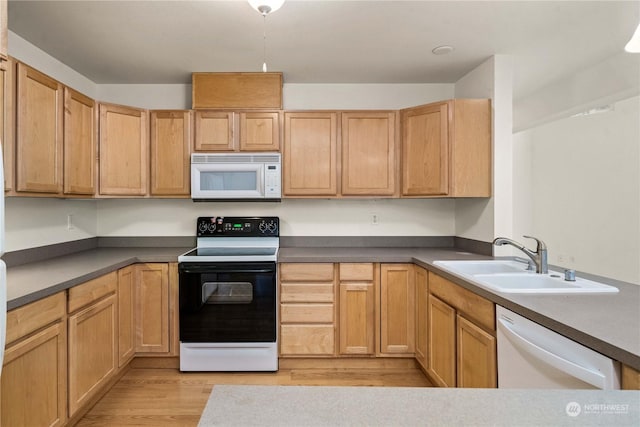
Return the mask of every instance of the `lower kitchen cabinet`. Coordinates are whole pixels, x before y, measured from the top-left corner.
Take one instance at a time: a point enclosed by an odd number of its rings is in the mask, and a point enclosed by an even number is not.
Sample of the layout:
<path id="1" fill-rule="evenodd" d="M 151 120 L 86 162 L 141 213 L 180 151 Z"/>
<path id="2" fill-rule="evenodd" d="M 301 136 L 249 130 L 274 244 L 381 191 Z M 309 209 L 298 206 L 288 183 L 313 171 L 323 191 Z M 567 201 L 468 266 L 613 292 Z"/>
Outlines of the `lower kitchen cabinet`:
<path id="1" fill-rule="evenodd" d="M 167 263 L 145 263 L 136 265 L 135 304 L 136 322 L 136 353 L 168 353 L 170 349 L 169 328 L 170 324 L 169 313 L 169 276 Z"/>
<path id="2" fill-rule="evenodd" d="M 88 282 L 84 284 L 70 289 L 68 302 L 70 314 L 68 318 L 69 406 L 69 416 L 73 417 L 77 411 L 98 394 L 115 373 L 118 368 L 117 347 L 117 299 L 116 295 L 117 281 L 117 274 L 114 272 Z"/>
<path id="3" fill-rule="evenodd" d="M 303 263 L 287 264 L 280 264 L 279 272 L 280 278 L 280 356 L 332 356 L 336 354 L 335 337 L 335 304 L 334 267 L 332 263 L 311 264 Z"/>
<path id="4" fill-rule="evenodd" d="M 380 353 L 388 355 L 414 356 L 415 349 L 414 345 L 415 333 L 415 290 L 413 270 L 413 264 L 381 264 L 380 271 Z"/>
<path id="5" fill-rule="evenodd" d="M 457 368 L 457 386 L 468 388 L 497 388 L 497 380 L 496 338 L 460 315 L 458 313 L 456 321 L 456 342 L 457 358 L 456 362 Z"/>
<path id="6" fill-rule="evenodd" d="M 63 426 L 67 418 L 66 408 L 67 398 L 67 334 L 65 319 L 65 298 L 63 292 L 11 311 L 7 315 L 7 343 L 1 377 L 0 404 L 0 418 L 2 426 Z"/>
<path id="7" fill-rule="evenodd" d="M 497 387 L 497 353 L 495 333 L 495 304 L 429 271 L 428 278 L 429 287 L 428 306 L 428 349 L 429 353 L 427 373 L 439 386 L 493 388 Z"/>
<path id="8" fill-rule="evenodd" d="M 339 265 L 339 354 L 344 355 L 375 355 L 375 271 L 374 264 L 370 263 L 353 264 L 343 263 Z"/>
<path id="9" fill-rule="evenodd" d="M 622 373 L 621 388 L 624 390 L 640 390 L 640 371 L 623 364 L 621 369 Z"/>
<path id="10" fill-rule="evenodd" d="M 135 273 L 135 266 L 129 266 L 119 270 L 117 279 L 118 285 L 117 298 L 118 296 L 118 366 L 121 367 L 127 364 L 133 357 L 135 353 Z"/>
<path id="11" fill-rule="evenodd" d="M 428 332 L 428 340 L 427 344 L 428 352 L 428 366 L 427 371 L 432 380 L 439 386 L 448 387 L 455 387 L 456 383 L 455 349 L 456 317 L 455 309 L 451 307 L 433 295 L 428 295 L 428 320 L 427 324 Z"/>
<path id="12" fill-rule="evenodd" d="M 416 310 L 415 341 L 415 358 L 425 371 L 428 367 L 428 333 L 427 329 L 428 323 L 428 271 L 421 267 L 414 266 L 415 276 Z"/>

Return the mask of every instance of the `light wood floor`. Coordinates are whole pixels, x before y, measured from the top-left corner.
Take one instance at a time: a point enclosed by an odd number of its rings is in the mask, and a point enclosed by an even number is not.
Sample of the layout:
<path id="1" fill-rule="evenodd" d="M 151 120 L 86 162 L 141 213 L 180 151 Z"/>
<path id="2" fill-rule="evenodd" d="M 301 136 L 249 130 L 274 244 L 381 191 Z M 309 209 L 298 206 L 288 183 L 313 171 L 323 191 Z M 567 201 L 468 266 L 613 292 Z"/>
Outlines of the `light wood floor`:
<path id="1" fill-rule="evenodd" d="M 182 373 L 175 369 L 131 368 L 113 387 L 80 421 L 76 426 L 119 426 L 142 425 L 165 426 L 196 426 L 213 387 L 218 384 L 285 385 L 373 386 L 390 386 L 417 387 L 432 386 L 428 380 L 419 369 L 410 367 L 356 368 L 313 368 L 304 366 L 300 368 L 282 368 L 276 373 Z"/>

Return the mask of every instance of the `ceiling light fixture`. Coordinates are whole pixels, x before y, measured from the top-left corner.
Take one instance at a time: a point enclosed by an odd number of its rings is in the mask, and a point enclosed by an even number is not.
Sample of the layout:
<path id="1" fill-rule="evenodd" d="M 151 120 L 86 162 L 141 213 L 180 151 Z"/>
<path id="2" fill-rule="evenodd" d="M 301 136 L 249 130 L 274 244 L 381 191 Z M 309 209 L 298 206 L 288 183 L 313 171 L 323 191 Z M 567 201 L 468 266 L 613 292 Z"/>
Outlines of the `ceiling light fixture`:
<path id="1" fill-rule="evenodd" d="M 266 52 L 266 16 L 271 13 L 278 10 L 284 3 L 285 0 L 248 0 L 249 4 L 257 11 L 263 16 L 263 60 L 262 71 L 267 73 Z"/>
<path id="2" fill-rule="evenodd" d="M 632 53 L 640 53 L 640 22 L 633 35 L 625 47 L 625 51 Z"/>
<path id="3" fill-rule="evenodd" d="M 454 47 L 453 46 L 445 45 L 441 45 L 443 46 L 434 47 L 436 48 L 432 49 L 432 53 L 435 55 L 443 55 L 448 54 L 454 51 Z"/>

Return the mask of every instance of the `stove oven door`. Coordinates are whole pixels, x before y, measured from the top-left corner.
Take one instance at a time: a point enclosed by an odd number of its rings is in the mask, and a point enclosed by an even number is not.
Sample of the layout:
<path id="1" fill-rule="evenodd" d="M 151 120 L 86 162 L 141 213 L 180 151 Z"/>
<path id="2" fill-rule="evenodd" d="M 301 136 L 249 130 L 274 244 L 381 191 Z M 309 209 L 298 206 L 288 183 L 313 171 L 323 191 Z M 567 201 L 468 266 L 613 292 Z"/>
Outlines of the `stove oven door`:
<path id="1" fill-rule="evenodd" d="M 213 262 L 191 263 L 179 263 L 179 295 L 180 341 L 184 343 L 253 343 L 276 342 L 276 262 Z"/>

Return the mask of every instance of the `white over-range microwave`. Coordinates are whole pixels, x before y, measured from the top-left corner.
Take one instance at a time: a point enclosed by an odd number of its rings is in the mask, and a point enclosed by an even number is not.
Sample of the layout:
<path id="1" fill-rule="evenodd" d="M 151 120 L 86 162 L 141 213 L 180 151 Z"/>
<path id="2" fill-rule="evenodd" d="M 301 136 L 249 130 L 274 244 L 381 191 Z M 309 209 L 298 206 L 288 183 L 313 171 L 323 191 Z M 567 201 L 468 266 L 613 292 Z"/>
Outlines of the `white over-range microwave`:
<path id="1" fill-rule="evenodd" d="M 281 201 L 281 153 L 196 153 L 191 155 L 191 196 L 194 201 Z"/>

